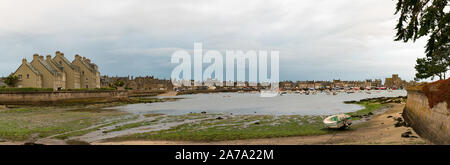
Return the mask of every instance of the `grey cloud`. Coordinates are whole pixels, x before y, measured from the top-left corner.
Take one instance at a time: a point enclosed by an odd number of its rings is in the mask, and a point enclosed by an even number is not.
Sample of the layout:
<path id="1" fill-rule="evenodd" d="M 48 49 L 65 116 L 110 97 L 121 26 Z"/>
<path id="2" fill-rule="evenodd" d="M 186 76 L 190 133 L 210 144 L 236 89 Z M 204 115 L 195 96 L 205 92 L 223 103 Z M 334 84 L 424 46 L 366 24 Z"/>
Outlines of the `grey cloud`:
<path id="1" fill-rule="evenodd" d="M 126 0 L 100 0 L 96 1 L 84 0 L 69 0 L 65 1 L 51 0 L 28 1 L 22 0 L 2 0 L 0 4 L 0 49 L 3 59 L 0 63 L 0 75 L 6 75 L 14 71 L 23 57 L 31 58 L 33 53 L 48 54 L 60 50 L 71 57 L 76 53 L 89 57 L 100 66 L 101 74 L 114 75 L 154 75 L 168 78 L 174 65 L 170 63 L 170 56 L 177 49 L 193 49 L 193 42 L 202 42 L 205 49 L 230 50 L 280 50 L 280 79 L 304 80 L 311 79 L 329 80 L 335 78 L 359 80 L 369 78 L 382 78 L 398 72 L 402 78 L 413 79 L 415 59 L 423 56 L 423 40 L 413 44 L 393 41 L 395 21 L 394 10 L 395 1 L 362 0 L 321 0 L 263 1 L 255 0 L 243 1 L 219 0 L 215 1 L 205 0 L 192 1 L 176 0 L 170 1 Z"/>

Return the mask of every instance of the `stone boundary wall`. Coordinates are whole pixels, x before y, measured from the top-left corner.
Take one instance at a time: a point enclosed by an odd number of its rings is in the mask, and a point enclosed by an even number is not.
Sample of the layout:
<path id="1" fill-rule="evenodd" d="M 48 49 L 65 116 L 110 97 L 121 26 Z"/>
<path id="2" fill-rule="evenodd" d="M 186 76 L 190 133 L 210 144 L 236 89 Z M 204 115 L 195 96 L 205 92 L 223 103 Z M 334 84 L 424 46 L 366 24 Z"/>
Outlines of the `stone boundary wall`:
<path id="1" fill-rule="evenodd" d="M 435 144 L 450 144 L 450 111 L 449 106 L 446 101 L 441 102 L 436 105 L 432 108 L 429 107 L 428 98 L 422 92 L 415 90 L 408 90 L 406 106 L 402 114 L 406 122 L 422 137 Z"/>
<path id="2" fill-rule="evenodd" d="M 53 91 L 41 91 L 37 92 L 0 92 L 0 105 L 28 105 L 51 104 L 72 104 L 95 103 L 100 103 L 124 100 L 128 100 L 128 95 L 127 91 Z"/>
<path id="3" fill-rule="evenodd" d="M 143 97 L 156 96 L 160 94 L 166 93 L 168 91 L 162 90 L 128 90 L 128 95 L 131 97 Z"/>

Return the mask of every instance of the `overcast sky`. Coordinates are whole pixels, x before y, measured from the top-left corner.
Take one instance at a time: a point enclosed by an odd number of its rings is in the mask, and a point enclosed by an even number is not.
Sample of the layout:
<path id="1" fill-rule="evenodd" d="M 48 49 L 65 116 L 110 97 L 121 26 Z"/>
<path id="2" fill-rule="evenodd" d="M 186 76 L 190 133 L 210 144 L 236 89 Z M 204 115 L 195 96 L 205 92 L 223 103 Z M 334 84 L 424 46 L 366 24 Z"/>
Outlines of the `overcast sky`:
<path id="1" fill-rule="evenodd" d="M 153 75 L 163 78 L 169 78 L 172 70 L 176 65 L 170 63 L 171 54 L 178 49 L 193 49 L 194 42 L 202 42 L 204 49 L 225 50 L 280 50 L 280 80 L 330 80 L 334 79 L 357 80 L 383 78 L 397 72 L 402 79 L 411 80 L 414 76 L 415 58 L 424 57 L 425 40 L 420 40 L 415 43 L 393 42 L 397 16 L 393 16 L 396 0 L 276 0 L 272 1 L 250 0 L 202 0 L 198 1 L 176 0 L 153 1 L 149 0 L 54 0 L 0 0 L 0 76 L 6 76 L 15 70 L 21 63 L 22 58 L 32 59 L 34 53 L 54 55 L 57 50 L 64 52 L 70 61 L 76 53 L 89 58 L 99 66 L 102 75 L 117 75 L 121 76 L 132 75 Z"/>

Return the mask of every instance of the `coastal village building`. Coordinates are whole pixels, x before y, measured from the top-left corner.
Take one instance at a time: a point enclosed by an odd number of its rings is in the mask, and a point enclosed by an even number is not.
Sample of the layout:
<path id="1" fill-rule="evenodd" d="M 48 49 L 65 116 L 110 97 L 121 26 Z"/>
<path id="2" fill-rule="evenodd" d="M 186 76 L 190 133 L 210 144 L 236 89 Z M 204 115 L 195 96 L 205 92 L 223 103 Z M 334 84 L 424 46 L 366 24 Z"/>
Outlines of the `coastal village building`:
<path id="1" fill-rule="evenodd" d="M 408 83 L 400 78 L 398 75 L 399 74 L 393 74 L 391 78 L 386 78 L 385 81 L 385 87 L 390 88 L 403 88 L 408 85 Z"/>
<path id="2" fill-rule="evenodd" d="M 64 53 L 57 51 L 54 58 L 51 58 L 51 55 L 47 55 L 46 58 L 37 54 L 33 54 L 33 59 L 30 63 L 24 58 L 21 65 L 19 67 L 13 74 L 19 78 L 18 87 L 21 88 L 29 87 L 34 88 L 53 88 L 54 90 L 86 88 L 100 88 L 100 74 L 97 65 L 93 63 L 87 58 L 75 55 L 75 59 L 71 62 L 64 57 Z"/>
<path id="3" fill-rule="evenodd" d="M 135 90 L 172 90 L 173 86 L 170 80 L 160 79 L 154 78 L 154 76 L 136 77 L 131 76 L 125 77 L 117 77 L 119 76 L 114 77 L 102 76 L 101 79 L 101 88 L 105 88 L 113 86 L 114 82 L 118 81 L 122 81 L 124 82 L 124 86 L 126 89 Z"/>

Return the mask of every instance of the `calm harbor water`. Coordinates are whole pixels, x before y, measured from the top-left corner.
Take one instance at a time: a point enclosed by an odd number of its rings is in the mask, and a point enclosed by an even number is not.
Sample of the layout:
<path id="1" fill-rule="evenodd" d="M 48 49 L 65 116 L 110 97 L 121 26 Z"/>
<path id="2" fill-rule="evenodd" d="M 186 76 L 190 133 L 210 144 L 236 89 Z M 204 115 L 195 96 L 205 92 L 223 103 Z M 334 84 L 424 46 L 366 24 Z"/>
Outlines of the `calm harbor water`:
<path id="1" fill-rule="evenodd" d="M 406 96 L 406 91 L 402 90 L 395 90 L 391 92 L 385 91 L 371 91 L 371 95 L 365 92 L 357 92 L 349 94 L 345 93 L 339 93 L 336 95 L 329 95 L 320 92 L 314 95 L 294 94 L 287 94 L 282 96 L 272 97 L 260 97 L 259 93 L 224 93 L 202 94 L 176 96 L 172 98 L 184 98 L 179 100 L 171 102 L 154 103 L 148 104 L 131 104 L 112 108 L 137 114 L 156 113 L 174 115 L 178 115 L 192 113 L 199 113 L 203 111 L 210 113 L 238 114 L 291 115 L 328 115 L 356 111 L 363 108 L 362 106 L 353 104 L 344 104 L 343 101 L 356 100 L 367 98 L 381 97 L 383 96 L 387 97 Z"/>

